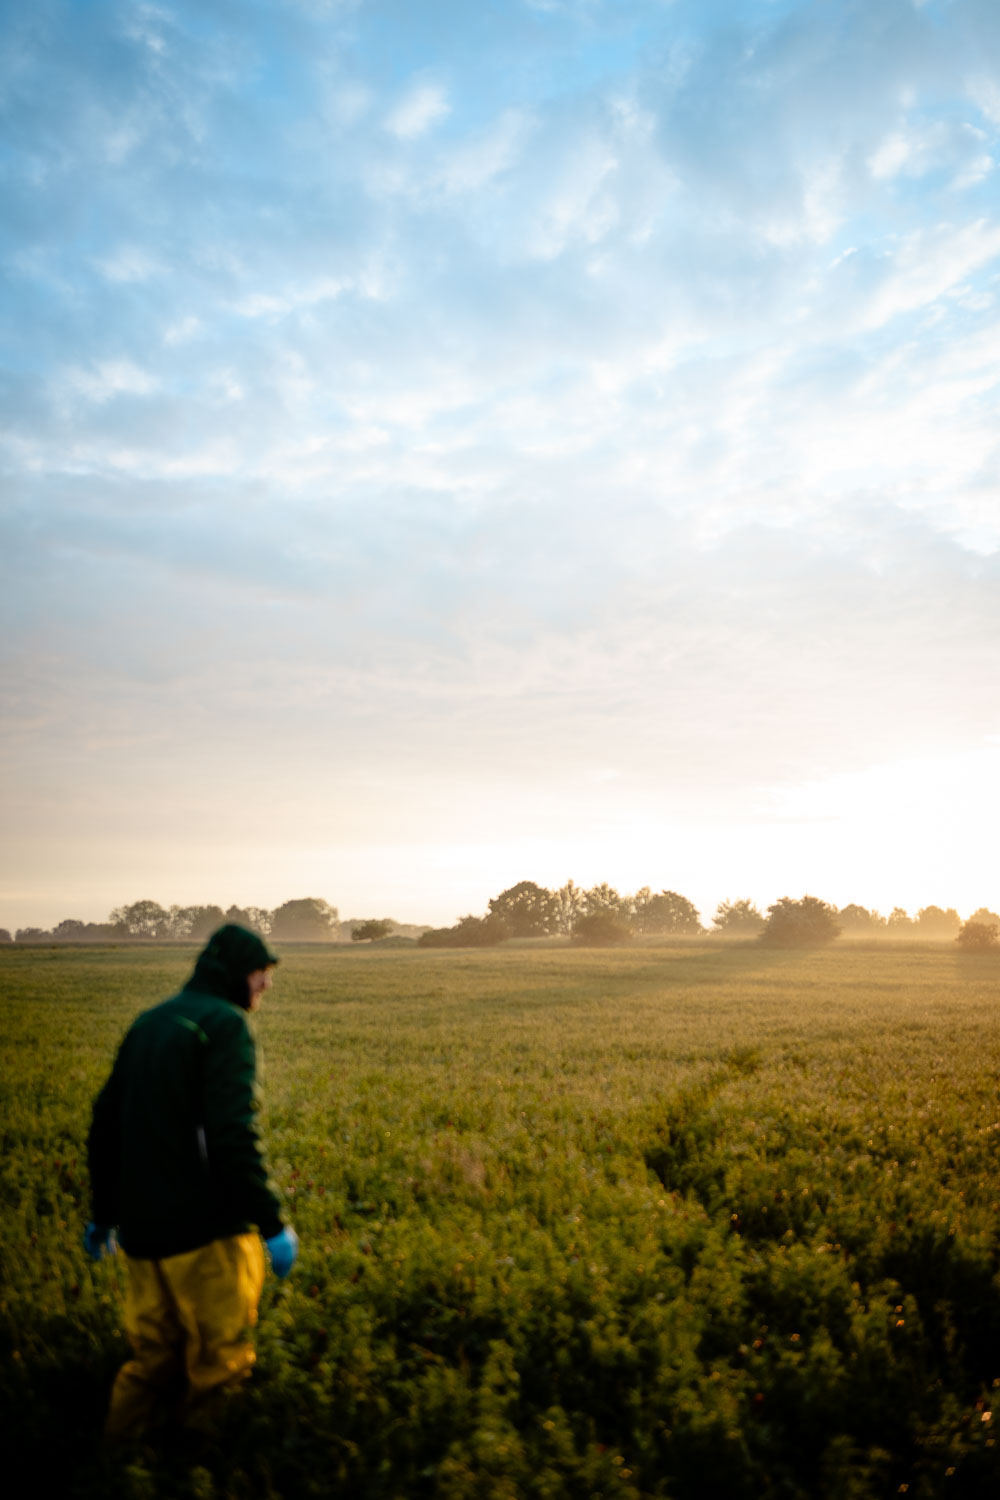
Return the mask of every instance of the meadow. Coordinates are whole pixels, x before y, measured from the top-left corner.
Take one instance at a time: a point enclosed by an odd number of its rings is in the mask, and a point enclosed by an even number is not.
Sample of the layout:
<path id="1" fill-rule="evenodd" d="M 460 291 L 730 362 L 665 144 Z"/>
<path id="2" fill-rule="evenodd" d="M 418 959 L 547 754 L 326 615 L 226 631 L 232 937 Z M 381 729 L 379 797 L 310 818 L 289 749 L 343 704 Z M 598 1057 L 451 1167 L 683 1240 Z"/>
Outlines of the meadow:
<path id="1" fill-rule="evenodd" d="M 996 1497 L 1000 1476 L 1000 959 L 945 946 L 839 944 L 813 953 L 693 940 L 604 952 L 546 946 L 474 951 L 288 949 L 257 1022 L 268 1155 L 303 1244 L 293 1276 L 265 1287 L 254 1381 L 223 1413 L 216 1441 L 106 1453 L 98 1437 L 109 1385 L 123 1354 L 120 1261 L 89 1263 L 79 1243 L 88 1208 L 83 1145 L 92 1101 L 130 1017 L 182 984 L 194 954 L 174 948 L 0 949 L 3 1144 L 0 1387 L 7 1428 L 5 1469 L 30 1473 L 33 1492 L 82 1497 L 405 1500 L 686 1500 L 875 1500 L 888 1495 Z"/>

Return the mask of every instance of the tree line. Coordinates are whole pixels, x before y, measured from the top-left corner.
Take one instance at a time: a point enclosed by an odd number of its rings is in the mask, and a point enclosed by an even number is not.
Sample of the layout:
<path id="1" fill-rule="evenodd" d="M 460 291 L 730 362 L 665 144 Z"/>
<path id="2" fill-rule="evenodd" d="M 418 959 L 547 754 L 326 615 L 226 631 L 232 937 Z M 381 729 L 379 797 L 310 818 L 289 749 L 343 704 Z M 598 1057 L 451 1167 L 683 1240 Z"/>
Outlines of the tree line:
<path id="1" fill-rule="evenodd" d="M 681 936 L 712 935 L 730 938 L 756 938 L 780 946 L 811 945 L 831 941 L 842 935 L 851 938 L 915 938 L 937 941 L 957 940 L 966 947 L 989 947 L 1000 940 L 1000 916 L 983 906 L 964 923 L 955 909 L 929 905 L 912 916 L 898 906 L 886 917 L 855 903 L 839 908 L 809 895 L 796 900 L 785 896 L 762 912 L 749 898 L 720 902 L 708 928 L 703 927 L 700 913 L 690 900 L 675 891 L 642 889 L 632 895 L 622 895 L 606 883 L 584 891 L 571 881 L 556 891 L 523 880 L 490 900 L 483 916 L 465 915 L 452 927 L 429 929 L 418 939 L 421 947 L 490 946 L 511 938 L 530 938 L 563 935 L 580 944 L 601 945 L 627 942 L 636 936 Z"/>
<path id="2" fill-rule="evenodd" d="M 555 891 L 525 879 L 490 899 L 485 914 L 463 916 L 451 927 L 437 928 L 399 923 L 390 918 L 352 918 L 341 921 L 337 909 L 321 898 L 297 898 L 270 910 L 254 906 L 162 906 L 153 900 L 140 900 L 113 910 L 104 924 L 65 919 L 49 930 L 33 927 L 18 929 L 13 939 L 7 929 L 0 929 L 0 943 L 143 941 L 201 943 L 226 922 L 240 923 L 277 942 L 372 942 L 390 939 L 416 941 L 426 947 L 492 946 L 509 939 L 565 936 L 575 943 L 597 945 L 624 943 L 635 937 L 714 935 L 725 938 L 753 938 L 777 945 L 819 944 L 838 938 L 913 938 L 935 941 L 956 940 L 966 948 L 988 948 L 1000 941 L 1000 915 L 982 906 L 964 924 L 954 907 L 924 906 L 912 917 L 898 906 L 887 916 L 853 903 L 839 909 L 814 897 L 782 898 L 762 911 L 748 898 L 720 902 L 707 929 L 695 904 L 678 892 L 645 888 L 625 896 L 605 882 L 584 890 L 571 880 Z"/>
<path id="3" fill-rule="evenodd" d="M 416 938 L 427 929 L 423 926 L 399 923 L 390 918 L 352 918 L 341 921 L 337 908 L 316 897 L 290 900 L 271 910 L 255 906 L 241 907 L 233 904 L 226 910 L 217 905 L 177 906 L 165 907 L 147 898 L 114 909 L 103 924 L 66 918 L 48 930 L 35 927 L 19 928 L 12 939 L 10 932 L 0 928 L 0 942 L 36 943 L 41 942 L 66 942 L 71 943 L 137 941 L 202 943 L 224 923 L 236 923 L 275 940 L 324 942 L 373 941 L 391 937 Z"/>

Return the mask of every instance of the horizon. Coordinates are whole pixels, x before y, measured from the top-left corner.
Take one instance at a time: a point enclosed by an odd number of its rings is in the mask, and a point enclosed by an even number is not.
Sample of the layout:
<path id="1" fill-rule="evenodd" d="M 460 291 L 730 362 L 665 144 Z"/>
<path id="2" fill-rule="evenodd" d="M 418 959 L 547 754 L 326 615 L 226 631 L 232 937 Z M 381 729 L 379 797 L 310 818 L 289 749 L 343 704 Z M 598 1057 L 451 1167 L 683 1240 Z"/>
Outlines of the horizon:
<path id="1" fill-rule="evenodd" d="M 276 904 L 298 890 L 323 890 L 337 907 L 443 926 L 520 879 L 679 890 L 708 918 L 720 900 L 811 893 L 838 906 L 999 908 L 1000 702 L 993 687 L 1000 633 L 1000 8 L 989 0 L 872 0 L 868 3 L 502 0 L 496 6 L 295 0 L 245 13 L 186 0 L 47 3 L 7 14 L 0 107 L 7 130 L 0 526 L 2 695 L 0 923 L 15 928 L 94 919 L 149 890 L 180 904 Z"/>
<path id="2" fill-rule="evenodd" d="M 466 908 L 441 921 L 399 916 L 384 910 L 370 910 L 364 913 L 351 912 L 325 897 L 319 897 L 333 909 L 339 926 L 369 920 L 389 920 L 401 927 L 422 926 L 430 928 L 451 926 L 467 915 L 481 916 L 487 911 L 488 901 L 479 908 Z M 816 891 L 793 893 L 787 890 L 783 896 L 776 896 L 766 903 L 747 896 L 733 895 L 721 898 L 706 909 L 692 902 L 697 909 L 702 932 L 711 932 L 713 918 L 724 901 L 750 900 L 765 917 L 772 905 L 785 898 L 798 900 L 805 896 L 817 896 Z M 967 909 L 955 907 L 953 903 L 941 899 L 934 902 L 924 902 L 919 907 L 903 908 L 897 903 L 883 907 L 864 908 L 884 920 L 897 908 L 904 910 L 910 919 L 915 919 L 919 911 L 930 907 L 956 911 L 963 924 L 975 913 L 990 907 L 982 901 Z M 65 919 L 104 925 L 117 907 L 113 907 L 99 916 L 64 913 L 47 921 L 11 923 L 5 922 L 0 912 L 0 930 L 8 930 L 13 934 L 17 930 L 36 928 L 46 932 Z M 153 900 L 168 913 L 191 907 L 214 905 L 225 913 L 233 906 L 246 910 L 257 907 L 269 917 L 281 902 L 272 907 L 261 907 L 259 902 L 160 902 L 155 896 L 133 897 L 117 906 L 129 906 L 135 901 Z M 839 912 L 850 905 L 863 905 L 858 902 L 830 902 L 822 894 L 818 898 Z M 619 896 L 627 899 L 645 887 L 615 887 Z M 648 887 L 655 894 L 666 887 Z M 574 881 L 581 892 L 587 888 Z M 296 900 L 304 898 L 289 896 L 285 900 Z M 554 892 L 559 887 L 543 887 Z M 492 893 L 496 897 L 503 893 L 498 890 Z M 684 897 L 685 891 L 674 891 Z"/>

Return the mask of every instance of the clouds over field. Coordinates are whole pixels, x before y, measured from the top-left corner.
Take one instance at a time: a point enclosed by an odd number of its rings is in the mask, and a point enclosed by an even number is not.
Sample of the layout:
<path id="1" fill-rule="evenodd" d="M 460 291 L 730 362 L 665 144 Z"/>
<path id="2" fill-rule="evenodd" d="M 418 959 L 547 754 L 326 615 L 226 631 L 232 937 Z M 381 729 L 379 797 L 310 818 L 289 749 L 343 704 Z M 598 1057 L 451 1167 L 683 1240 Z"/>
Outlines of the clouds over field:
<path id="1" fill-rule="evenodd" d="M 225 4 L 41 3 L 10 18 L 0 77 L 7 140 L 0 261 L 7 291 L 2 433 L 9 787 L 30 787 L 23 839 L 78 819 L 84 785 L 127 839 L 142 834 L 132 794 L 163 756 L 194 827 L 224 765 L 241 786 L 271 789 L 275 843 L 299 826 L 290 784 L 322 803 L 327 848 L 404 826 L 413 849 L 462 839 L 490 807 L 515 846 L 546 832 L 554 851 L 598 802 L 622 826 L 650 817 L 650 847 L 670 848 L 678 819 L 752 818 L 798 788 L 921 754 L 965 756 L 1000 730 L 988 682 L 997 644 L 1000 13 L 990 2 L 720 3 L 288 4 L 234 12 Z M 340 899 L 350 862 L 330 855 L 330 899 Z"/>

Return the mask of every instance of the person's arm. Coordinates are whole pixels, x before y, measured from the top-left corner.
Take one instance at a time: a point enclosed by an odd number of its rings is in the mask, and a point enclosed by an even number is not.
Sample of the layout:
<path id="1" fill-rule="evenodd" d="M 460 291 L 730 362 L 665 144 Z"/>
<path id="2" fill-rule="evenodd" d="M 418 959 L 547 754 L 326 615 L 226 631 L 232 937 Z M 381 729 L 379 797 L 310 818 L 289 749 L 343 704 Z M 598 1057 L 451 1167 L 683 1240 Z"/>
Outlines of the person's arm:
<path id="1" fill-rule="evenodd" d="M 94 1103 L 90 1128 L 87 1140 L 87 1157 L 91 1191 L 92 1223 L 108 1230 L 118 1223 L 119 1213 L 120 1135 L 120 1089 L 117 1058 L 113 1070 Z"/>
<path id="2" fill-rule="evenodd" d="M 284 1227 L 280 1200 L 269 1181 L 264 1154 L 257 1129 L 255 1084 L 256 1064 L 254 1041 L 241 1012 L 234 1009 L 232 1015 L 212 1036 L 205 1052 L 204 1079 L 204 1121 L 209 1165 L 215 1185 L 234 1212 L 257 1227 L 266 1240 L 280 1235 Z"/>

